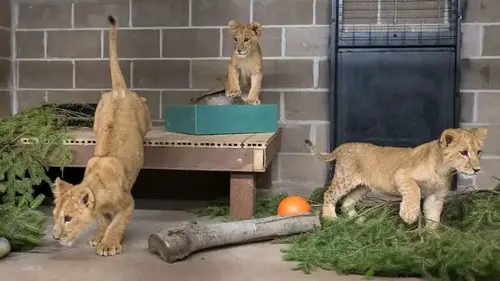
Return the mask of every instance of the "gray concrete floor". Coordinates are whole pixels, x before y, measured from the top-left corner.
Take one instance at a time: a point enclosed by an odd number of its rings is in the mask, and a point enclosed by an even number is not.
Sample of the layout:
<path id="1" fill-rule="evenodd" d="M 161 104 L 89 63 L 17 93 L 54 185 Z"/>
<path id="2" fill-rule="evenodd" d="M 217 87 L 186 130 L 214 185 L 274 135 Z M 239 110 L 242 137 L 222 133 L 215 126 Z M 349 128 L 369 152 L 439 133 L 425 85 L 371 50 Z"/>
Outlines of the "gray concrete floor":
<path id="1" fill-rule="evenodd" d="M 317 271 L 311 274 L 307 275 L 300 271 L 293 271 L 294 262 L 283 262 L 280 250 L 285 245 L 276 245 L 265 242 L 236 246 L 196 253 L 184 260 L 172 264 L 168 264 L 147 250 L 147 240 L 149 235 L 162 228 L 173 226 L 183 220 L 194 219 L 192 215 L 183 211 L 161 210 L 136 210 L 132 221 L 128 228 L 124 243 L 124 253 L 111 257 L 101 257 L 95 254 L 95 249 L 87 244 L 88 237 L 96 228 L 95 224 L 70 248 L 63 248 L 53 241 L 50 236 L 52 222 L 48 222 L 46 236 L 42 246 L 29 253 L 13 253 L 0 261 L 0 279 L 11 281 L 86 281 L 90 280 L 123 281 L 135 281 L 139 280 L 148 281 L 156 280 L 183 281 L 226 281 L 285 280 L 289 281 L 302 280 L 328 281 L 335 280 L 343 281 L 366 280 L 363 276 L 339 276 L 329 271 Z M 372 280 L 394 280 L 390 278 L 376 278 Z M 208 219 L 194 218 L 199 221 L 209 222 Z M 418 279 L 407 278 L 403 280 L 413 281 Z"/>

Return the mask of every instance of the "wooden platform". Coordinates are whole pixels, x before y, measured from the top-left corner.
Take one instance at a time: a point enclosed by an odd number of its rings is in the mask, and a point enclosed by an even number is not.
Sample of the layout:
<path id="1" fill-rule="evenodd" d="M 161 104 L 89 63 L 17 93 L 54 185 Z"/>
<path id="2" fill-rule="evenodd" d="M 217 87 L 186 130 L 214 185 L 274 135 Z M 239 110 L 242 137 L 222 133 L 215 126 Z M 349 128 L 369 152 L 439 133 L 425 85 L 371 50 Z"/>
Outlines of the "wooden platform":
<path id="1" fill-rule="evenodd" d="M 231 173 L 230 186 L 230 204 L 231 216 L 235 219 L 247 219 L 253 215 L 255 202 L 255 188 L 260 187 L 268 188 L 271 184 L 271 170 L 269 164 L 275 157 L 281 146 L 281 129 L 274 133 L 201 136 L 164 132 L 162 127 L 154 127 L 147 135 L 144 142 L 145 148 L 145 160 L 144 169 L 190 170 L 197 171 L 218 171 Z M 73 137 L 65 141 L 66 145 L 70 146 L 74 156 L 72 167 L 85 167 L 89 159 L 93 156 L 96 140 L 91 128 L 77 128 L 67 131 Z M 22 139 L 23 142 L 28 143 L 29 139 Z"/>

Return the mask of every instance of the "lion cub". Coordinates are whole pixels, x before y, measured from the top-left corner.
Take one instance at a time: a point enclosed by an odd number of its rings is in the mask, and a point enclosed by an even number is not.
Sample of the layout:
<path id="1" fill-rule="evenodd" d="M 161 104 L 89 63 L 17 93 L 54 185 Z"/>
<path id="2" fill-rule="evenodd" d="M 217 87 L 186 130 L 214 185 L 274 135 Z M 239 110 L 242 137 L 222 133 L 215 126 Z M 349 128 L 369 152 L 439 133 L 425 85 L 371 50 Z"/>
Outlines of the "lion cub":
<path id="1" fill-rule="evenodd" d="M 128 90 L 119 66 L 117 52 L 117 28 L 114 18 L 110 16 L 111 29 L 109 35 L 109 44 L 112 91 L 103 94 L 98 104 L 94 118 L 94 125 L 93 130 L 96 137 L 94 156 L 88 161 L 83 180 L 80 184 L 74 185 L 57 178 L 54 187 L 55 206 L 53 212 L 54 223 L 53 230 L 53 237 L 65 246 L 70 246 L 88 226 L 94 217 L 98 219 L 99 230 L 89 238 L 89 244 L 97 248 L 97 254 L 104 256 L 112 256 L 122 252 L 122 238 L 134 210 L 134 201 L 131 190 L 144 161 L 144 149 L 143 145 L 144 137 L 151 128 L 151 116 L 145 98 L 138 96 L 135 92 Z"/>
<path id="2" fill-rule="evenodd" d="M 233 53 L 225 77 L 224 86 L 217 87 L 190 99 L 192 104 L 207 104 L 216 105 L 239 104 L 261 104 L 259 98 L 261 89 L 262 77 L 262 55 L 259 44 L 259 38 L 261 35 L 261 24 L 255 21 L 249 24 L 241 24 L 233 20 L 228 23 L 228 28 L 229 34 L 233 42 Z M 248 95 L 245 100 L 246 92 Z M 242 96 L 242 90 L 245 94 Z"/>
<path id="3" fill-rule="evenodd" d="M 259 44 L 259 38 L 261 35 L 261 24 L 255 21 L 249 24 L 241 24 L 233 20 L 228 23 L 228 30 L 233 40 L 233 52 L 230 63 L 228 67 L 227 77 L 225 86 L 226 92 L 226 96 L 231 97 L 240 97 L 242 90 L 248 93 L 247 103 L 251 104 L 260 104 L 259 95 L 260 95 L 262 78 L 262 55 Z"/>
<path id="4" fill-rule="evenodd" d="M 487 132 L 486 128 L 466 129 L 447 129 L 443 131 L 439 139 L 411 148 L 383 147 L 367 143 L 346 143 L 339 146 L 331 153 L 319 153 L 317 149 L 309 140 L 305 140 L 306 145 L 317 158 L 326 162 L 336 161 L 334 177 L 331 184 L 324 195 L 323 216 L 327 218 L 336 218 L 335 204 L 344 197 L 342 207 L 349 217 L 357 216 L 354 204 L 363 197 L 371 190 L 402 198 L 399 214 L 404 221 L 409 224 L 416 222 L 420 214 L 420 199 L 424 197 L 423 211 L 427 227 L 434 228 L 438 226 L 444 200 L 450 189 L 453 174 L 457 173 L 467 177 L 475 175 L 480 169 L 480 155 Z"/>

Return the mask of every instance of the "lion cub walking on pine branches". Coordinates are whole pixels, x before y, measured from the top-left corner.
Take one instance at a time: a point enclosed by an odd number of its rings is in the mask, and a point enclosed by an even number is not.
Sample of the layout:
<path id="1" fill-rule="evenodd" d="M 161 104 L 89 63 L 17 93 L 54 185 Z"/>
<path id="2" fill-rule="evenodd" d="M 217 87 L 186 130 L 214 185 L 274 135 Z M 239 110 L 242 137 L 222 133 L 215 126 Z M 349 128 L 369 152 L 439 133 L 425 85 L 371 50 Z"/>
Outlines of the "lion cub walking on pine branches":
<path id="1" fill-rule="evenodd" d="M 90 237 L 89 244 L 97 248 L 97 254 L 104 256 L 112 256 L 122 252 L 122 239 L 127 225 L 134 209 L 134 200 L 130 192 L 144 161 L 144 149 L 143 145 L 144 137 L 151 128 L 151 122 L 150 111 L 146 103 L 146 99 L 127 89 L 127 87 L 119 66 L 117 52 L 117 30 L 115 19 L 110 16 L 111 29 L 109 35 L 110 64 L 112 83 L 112 91 L 103 94 L 96 109 L 93 130 L 96 137 L 95 155 L 88 161 L 83 180 L 79 185 L 73 185 L 57 178 L 54 185 L 55 206 L 53 212 L 54 223 L 53 230 L 53 237 L 63 245 L 70 246 L 76 239 L 88 226 L 94 217 L 98 219 L 99 231 Z"/>
<path id="2" fill-rule="evenodd" d="M 476 174 L 480 169 L 480 156 L 487 133 L 487 129 L 483 128 L 469 129 L 447 129 L 443 131 L 439 139 L 413 148 L 382 147 L 367 143 L 346 143 L 339 146 L 331 153 L 319 153 L 316 147 L 308 140 L 304 141 L 314 155 L 321 160 L 327 162 L 336 161 L 334 177 L 331 184 L 324 195 L 323 217 L 330 218 L 337 218 L 335 209 L 336 203 L 343 198 L 342 207 L 349 217 L 357 216 L 355 204 L 371 190 L 402 198 L 399 214 L 404 221 L 409 224 L 415 223 L 420 214 L 420 199 L 424 197 L 423 210 L 427 227 L 434 228 L 439 225 L 441 212 L 445 198 L 450 189 L 453 174 L 458 173 L 465 177 L 470 177 Z"/>

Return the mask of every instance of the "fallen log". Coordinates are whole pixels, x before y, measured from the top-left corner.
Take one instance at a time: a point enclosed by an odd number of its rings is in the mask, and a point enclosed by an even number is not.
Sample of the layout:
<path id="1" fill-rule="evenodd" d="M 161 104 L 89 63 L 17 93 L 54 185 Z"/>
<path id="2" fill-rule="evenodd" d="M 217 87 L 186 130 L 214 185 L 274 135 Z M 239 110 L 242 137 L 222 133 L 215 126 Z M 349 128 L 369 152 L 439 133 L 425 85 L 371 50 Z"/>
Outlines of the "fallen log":
<path id="1" fill-rule="evenodd" d="M 148 243 L 148 247 L 151 253 L 159 255 L 162 259 L 168 263 L 172 263 L 183 259 L 195 252 L 216 247 L 253 242 L 269 240 L 274 238 L 312 231 L 321 226 L 319 215 L 315 213 L 308 213 L 287 217 L 275 216 L 259 219 L 247 220 L 228 222 L 220 222 L 203 225 L 198 225 L 197 222 L 184 222 L 180 226 L 167 229 L 163 229 L 149 237 Z"/>

